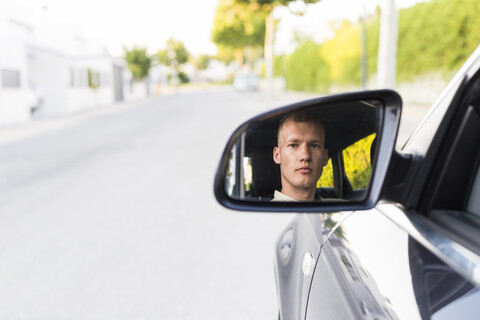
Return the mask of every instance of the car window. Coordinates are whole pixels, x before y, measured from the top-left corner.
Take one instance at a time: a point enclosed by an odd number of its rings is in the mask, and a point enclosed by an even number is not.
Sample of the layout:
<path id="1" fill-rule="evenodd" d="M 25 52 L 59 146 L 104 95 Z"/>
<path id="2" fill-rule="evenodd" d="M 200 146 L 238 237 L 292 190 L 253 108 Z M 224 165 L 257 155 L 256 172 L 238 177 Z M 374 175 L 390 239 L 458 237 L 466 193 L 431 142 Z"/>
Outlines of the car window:
<path id="1" fill-rule="evenodd" d="M 332 161 L 330 158 L 326 166 L 324 167 L 323 172 L 320 178 L 317 182 L 317 188 L 333 188 L 334 186 L 333 173 Z"/>
<path id="2" fill-rule="evenodd" d="M 376 134 L 371 135 L 358 141 L 344 150 L 343 153 L 345 173 L 353 189 L 354 190 L 365 189 L 368 185 L 371 173 L 371 146 Z"/>
<path id="3" fill-rule="evenodd" d="M 252 191 L 251 190 L 253 180 L 252 171 L 252 161 L 251 157 L 244 157 L 243 160 L 243 168 L 244 178 L 245 190 L 248 192 Z"/>
<path id="4" fill-rule="evenodd" d="M 471 192 L 469 196 L 469 199 L 467 207 L 467 211 L 479 217 L 480 219 L 480 168 L 477 168 L 477 171 L 475 180 L 471 189 Z"/>
<path id="5" fill-rule="evenodd" d="M 472 79 L 473 84 L 461 95 L 465 97 L 456 104 L 452 104 L 451 116 L 445 120 L 445 127 L 449 127 L 444 135 L 439 136 L 441 140 L 439 149 L 431 153 L 434 163 L 434 169 L 428 183 L 428 187 L 418 212 L 425 214 L 436 223 L 456 241 L 472 251 L 480 251 L 480 240 L 477 235 L 480 228 L 480 219 L 478 215 L 478 201 L 475 200 L 478 193 L 477 177 L 480 155 L 478 148 L 480 144 L 480 92 L 477 87 L 480 82 L 480 73 Z"/>

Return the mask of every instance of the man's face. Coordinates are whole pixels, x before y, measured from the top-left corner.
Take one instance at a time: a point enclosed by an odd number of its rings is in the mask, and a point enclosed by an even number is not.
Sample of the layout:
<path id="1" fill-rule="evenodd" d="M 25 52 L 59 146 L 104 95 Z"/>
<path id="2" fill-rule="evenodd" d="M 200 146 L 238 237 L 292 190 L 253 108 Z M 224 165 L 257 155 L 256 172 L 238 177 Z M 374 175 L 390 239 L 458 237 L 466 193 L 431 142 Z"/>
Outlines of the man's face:
<path id="1" fill-rule="evenodd" d="M 309 189 L 316 188 L 316 184 L 322 173 L 324 167 L 328 161 L 328 151 L 324 147 L 324 131 L 316 124 L 312 122 L 297 122 L 290 120 L 285 122 L 278 136 L 278 147 L 274 148 L 273 155 L 274 161 L 280 165 L 282 180 L 282 192 L 287 194 L 290 190 Z"/>

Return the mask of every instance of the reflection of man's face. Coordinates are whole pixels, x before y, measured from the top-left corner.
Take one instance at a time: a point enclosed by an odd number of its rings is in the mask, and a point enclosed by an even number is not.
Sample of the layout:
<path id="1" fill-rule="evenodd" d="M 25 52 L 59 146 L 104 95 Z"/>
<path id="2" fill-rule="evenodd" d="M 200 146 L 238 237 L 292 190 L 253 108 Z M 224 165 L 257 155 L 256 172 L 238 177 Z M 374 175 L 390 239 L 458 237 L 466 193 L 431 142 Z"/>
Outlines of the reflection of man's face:
<path id="1" fill-rule="evenodd" d="M 296 122 L 292 120 L 288 120 L 283 125 L 278 135 L 278 146 L 273 149 L 273 157 L 275 162 L 280 165 L 281 173 L 282 188 L 281 192 L 288 196 L 298 200 L 312 200 L 315 193 L 316 184 L 322 173 L 324 167 L 328 161 L 328 151 L 324 147 L 325 138 L 323 129 L 313 122 Z"/>

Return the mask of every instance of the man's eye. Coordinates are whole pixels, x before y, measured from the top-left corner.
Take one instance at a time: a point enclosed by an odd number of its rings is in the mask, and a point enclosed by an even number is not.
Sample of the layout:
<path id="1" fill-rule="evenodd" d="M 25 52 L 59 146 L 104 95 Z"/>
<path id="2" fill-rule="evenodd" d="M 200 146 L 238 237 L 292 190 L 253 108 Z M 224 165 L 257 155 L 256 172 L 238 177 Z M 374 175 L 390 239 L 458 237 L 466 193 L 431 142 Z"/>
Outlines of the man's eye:
<path id="1" fill-rule="evenodd" d="M 295 148 L 299 145 L 295 144 L 290 144 L 287 146 L 294 148 Z"/>
<path id="2" fill-rule="evenodd" d="M 311 144 L 312 148 L 320 148 L 322 147 L 318 144 L 312 144 L 312 146 Z"/>

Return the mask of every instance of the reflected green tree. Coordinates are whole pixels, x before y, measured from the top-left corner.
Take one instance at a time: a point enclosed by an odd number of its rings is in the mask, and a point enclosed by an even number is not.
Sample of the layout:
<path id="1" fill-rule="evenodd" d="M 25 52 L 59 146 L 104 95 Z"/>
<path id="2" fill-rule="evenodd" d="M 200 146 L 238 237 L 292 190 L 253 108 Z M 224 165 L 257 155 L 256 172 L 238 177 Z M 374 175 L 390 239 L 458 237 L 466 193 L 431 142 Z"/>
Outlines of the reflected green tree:
<path id="1" fill-rule="evenodd" d="M 339 226 L 333 232 L 337 238 L 342 240 L 347 241 L 345 234 L 341 226 Z M 325 221 L 325 227 L 331 230 L 332 229 L 334 228 L 337 223 L 337 221 L 334 221 L 331 216 L 330 214 Z"/>
<path id="2" fill-rule="evenodd" d="M 363 189 L 367 188 L 371 174 L 371 166 L 370 159 L 371 161 L 370 151 L 372 142 L 377 135 L 373 134 L 363 139 L 358 141 L 354 144 L 343 151 L 343 155 L 345 168 L 345 172 L 354 190 Z"/>

